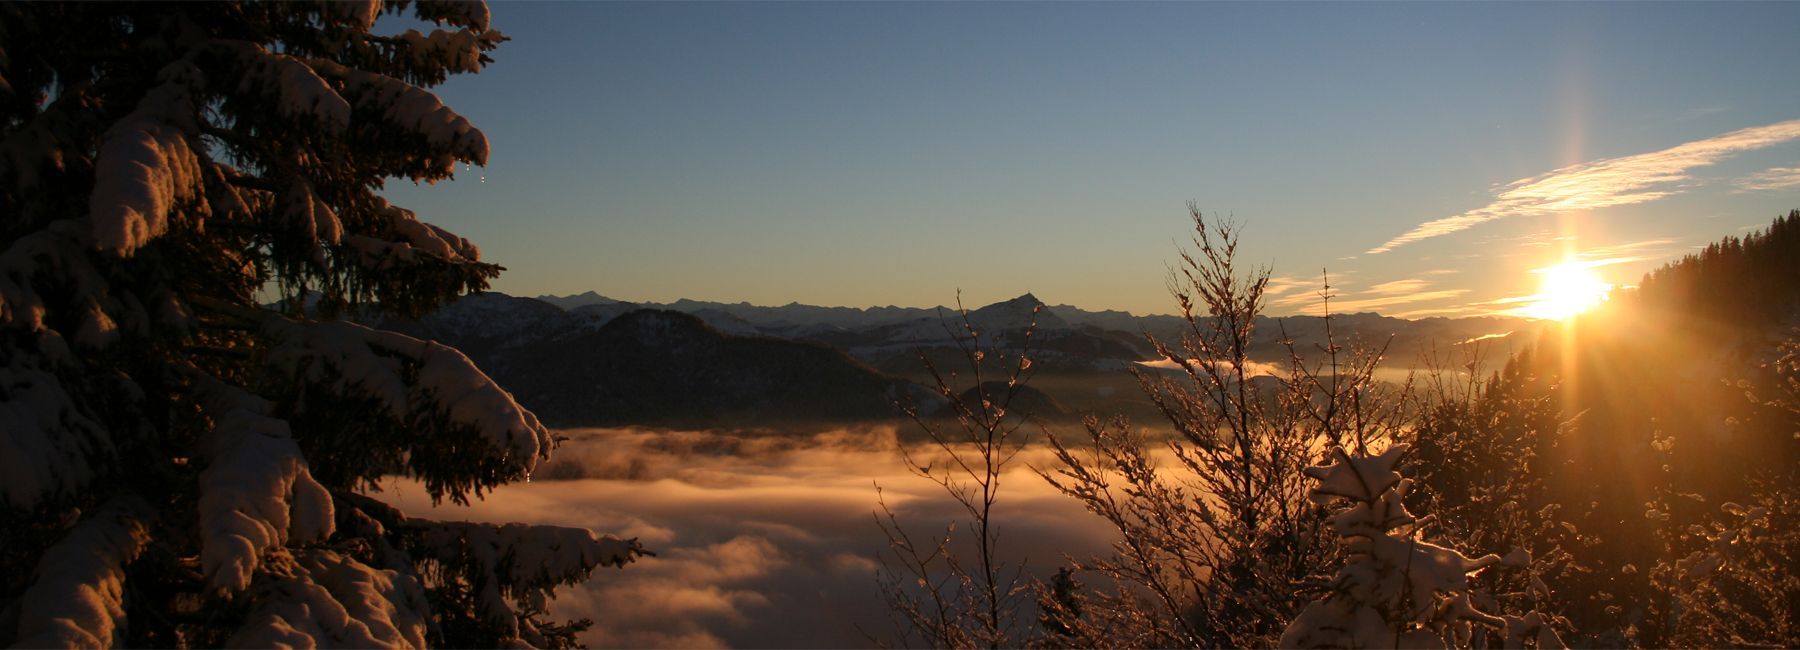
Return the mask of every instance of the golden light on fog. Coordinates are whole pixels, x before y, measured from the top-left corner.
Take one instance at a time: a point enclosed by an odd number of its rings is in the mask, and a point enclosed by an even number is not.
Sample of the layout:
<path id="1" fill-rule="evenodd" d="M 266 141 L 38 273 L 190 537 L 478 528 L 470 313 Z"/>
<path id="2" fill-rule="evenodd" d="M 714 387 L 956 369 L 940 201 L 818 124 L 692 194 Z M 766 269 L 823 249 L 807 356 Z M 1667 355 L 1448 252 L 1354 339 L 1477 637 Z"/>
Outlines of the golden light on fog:
<path id="1" fill-rule="evenodd" d="M 1592 270 L 1591 265 L 1577 261 L 1565 261 L 1557 265 L 1533 270 L 1540 275 L 1540 288 L 1530 304 L 1518 310 L 1520 314 L 1535 318 L 1557 320 L 1565 320 L 1594 308 L 1606 301 L 1613 286 L 1602 279 Z"/>

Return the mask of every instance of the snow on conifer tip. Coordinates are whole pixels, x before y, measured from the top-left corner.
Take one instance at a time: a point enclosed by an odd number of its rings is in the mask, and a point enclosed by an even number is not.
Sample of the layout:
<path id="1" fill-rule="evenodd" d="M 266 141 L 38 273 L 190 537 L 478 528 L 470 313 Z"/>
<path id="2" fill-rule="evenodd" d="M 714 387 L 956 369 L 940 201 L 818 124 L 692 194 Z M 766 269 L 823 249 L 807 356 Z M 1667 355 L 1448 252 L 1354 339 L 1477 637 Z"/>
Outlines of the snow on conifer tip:
<path id="1" fill-rule="evenodd" d="M 1561 647 L 1560 641 L 1541 616 L 1533 619 L 1496 616 L 1476 608 L 1468 579 L 1471 574 L 1493 565 L 1517 566 L 1530 563 L 1530 554 L 1518 549 L 1504 557 L 1492 554 L 1470 559 L 1457 550 L 1422 540 L 1413 517 L 1402 501 L 1412 482 L 1394 470 L 1408 447 L 1397 443 L 1379 454 L 1355 453 L 1335 447 L 1331 464 L 1307 468 L 1305 474 L 1317 482 L 1308 496 L 1317 503 L 1338 508 L 1328 517 L 1333 530 L 1344 539 L 1348 554 L 1325 597 L 1308 604 L 1283 632 L 1281 647 L 1442 647 L 1448 642 L 1464 644 L 1476 634 L 1476 625 L 1494 628 L 1509 639 L 1532 637 L 1543 647 Z"/>
<path id="2" fill-rule="evenodd" d="M 1400 482 L 1402 477 L 1394 469 L 1408 448 L 1406 444 L 1394 444 L 1380 454 L 1370 455 L 1353 455 L 1343 452 L 1335 454 L 1328 465 L 1309 467 L 1303 473 L 1319 482 L 1312 492 L 1316 500 L 1337 497 L 1353 499 L 1370 499 Z"/>
<path id="3" fill-rule="evenodd" d="M 215 423 L 206 444 L 208 466 L 200 475 L 199 515 L 201 531 L 201 563 L 210 587 L 229 592 L 240 592 L 249 586 L 265 551 L 291 542 L 315 541 L 329 536 L 334 529 L 334 508 L 331 494 L 312 477 L 297 443 L 291 437 L 287 422 L 266 415 L 270 405 L 238 388 L 214 381 L 206 381 L 202 389 Z"/>
<path id="4" fill-rule="evenodd" d="M 290 222 L 298 225 L 310 241 L 322 241 L 328 244 L 338 244 L 344 235 L 344 227 L 337 214 L 323 198 L 318 196 L 312 184 L 301 178 L 295 177 L 288 192 L 281 197 L 287 204 L 286 215 Z"/>
<path id="5" fill-rule="evenodd" d="M 306 61 L 286 54 L 271 52 L 261 45 L 235 40 L 215 40 L 214 45 L 235 52 L 244 70 L 237 89 L 239 93 L 250 95 L 274 95 L 277 113 L 283 116 L 306 118 L 333 134 L 340 133 L 350 122 L 351 106 Z"/>
<path id="6" fill-rule="evenodd" d="M 453 261 L 478 261 L 480 256 L 478 248 L 466 239 L 433 224 L 419 220 L 412 211 L 378 201 L 378 208 L 388 219 L 390 225 L 406 243 L 416 249 Z"/>
<path id="7" fill-rule="evenodd" d="M 598 535 L 584 528 L 512 523 L 499 525 L 470 522 L 446 522 L 412 519 L 403 524 L 417 535 L 418 543 L 413 552 L 449 566 L 469 566 L 477 609 L 487 619 L 511 628 L 513 637 L 529 636 L 529 622 L 520 612 L 544 611 L 554 586 L 579 583 L 599 567 L 622 567 L 646 553 L 635 539 L 628 540 L 609 535 Z"/>
<path id="8" fill-rule="evenodd" d="M 124 595 L 125 569 L 150 541 L 150 531 L 143 518 L 149 506 L 135 497 L 113 499 L 75 527 L 41 557 L 33 582 L 18 601 L 18 634 L 13 647 L 113 647 L 122 644 L 125 622 Z"/>
<path id="9" fill-rule="evenodd" d="M 158 75 L 161 83 L 146 94 L 135 110 L 107 131 L 95 160 L 95 185 L 89 201 L 97 247 L 125 256 L 167 231 L 170 213 L 177 203 L 200 195 L 200 160 L 189 140 L 196 110 L 193 94 L 205 81 L 197 66 L 184 60 L 170 64 Z"/>
<path id="10" fill-rule="evenodd" d="M 28 190 L 37 186 L 42 179 L 41 173 L 45 167 L 54 171 L 64 171 L 69 155 L 60 139 L 60 134 L 54 123 L 67 119 L 65 107 L 53 102 L 40 117 L 21 125 L 0 142 L 0 178 L 14 178 L 14 186 L 19 190 Z"/>
<path id="11" fill-rule="evenodd" d="M 433 93 L 398 79 L 377 73 L 355 69 L 324 59 L 312 59 L 307 62 L 320 74 L 339 80 L 344 84 L 344 94 L 356 110 L 376 112 L 389 124 L 423 136 L 429 145 L 443 154 L 433 161 L 436 172 L 447 175 L 454 170 L 454 161 L 459 160 L 485 165 L 488 154 L 488 143 L 485 135 L 468 120 L 448 107 Z"/>
<path id="12" fill-rule="evenodd" d="M 360 32 L 366 32 L 373 28 L 380 16 L 384 3 L 380 0 L 340 0 L 336 2 L 325 3 L 325 9 L 334 10 L 337 16 L 347 20 L 352 28 Z"/>
<path id="13" fill-rule="evenodd" d="M 481 69 L 483 52 L 505 38 L 497 31 L 478 31 L 470 29 L 448 30 L 433 30 L 429 35 L 410 29 L 396 37 L 408 45 L 408 53 L 414 65 L 421 67 L 440 65 L 450 72 L 459 73 L 476 73 Z"/>
<path id="14" fill-rule="evenodd" d="M 431 609 L 421 586 L 411 577 L 394 571 L 373 568 L 344 555 L 323 549 L 301 551 L 297 557 L 282 558 L 284 576 L 271 575 L 256 588 L 259 605 L 226 644 L 233 647 L 270 647 L 425 648 Z"/>
<path id="15" fill-rule="evenodd" d="M 550 433 L 529 410 L 525 409 L 459 351 L 437 343 L 342 321 L 317 322 L 290 320 L 273 313 L 263 313 L 264 331 L 279 344 L 275 355 L 282 365 L 306 371 L 308 380 L 331 384 L 344 393 L 364 392 L 378 398 L 398 421 L 408 421 L 421 409 L 443 413 L 452 425 L 469 427 L 489 443 L 513 470 L 527 476 L 554 445 Z M 402 364 L 414 365 L 416 383 L 409 383 Z"/>
<path id="16" fill-rule="evenodd" d="M 484 0 L 419 0 L 415 5 L 416 14 L 420 19 L 480 30 L 487 30 L 491 22 L 491 11 Z"/>
<path id="17" fill-rule="evenodd" d="M 22 359 L 15 359 L 0 368 L 0 409 L 0 495 L 9 506 L 30 509 L 52 495 L 72 491 L 92 479 L 94 468 L 91 456 L 104 449 L 106 437 L 102 427 L 79 408 L 56 376 L 40 368 L 25 364 Z"/>

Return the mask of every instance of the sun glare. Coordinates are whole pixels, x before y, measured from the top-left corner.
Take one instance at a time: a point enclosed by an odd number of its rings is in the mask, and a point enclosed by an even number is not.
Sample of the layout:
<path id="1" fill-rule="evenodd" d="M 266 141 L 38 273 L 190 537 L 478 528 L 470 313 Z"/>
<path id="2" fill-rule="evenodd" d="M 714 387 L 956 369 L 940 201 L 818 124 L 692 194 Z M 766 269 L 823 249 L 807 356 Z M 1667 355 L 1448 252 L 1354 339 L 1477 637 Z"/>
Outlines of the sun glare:
<path id="1" fill-rule="evenodd" d="M 1589 265 L 1576 261 L 1566 261 L 1557 265 L 1533 270 L 1541 276 L 1540 289 L 1530 304 L 1520 310 L 1523 315 L 1542 319 L 1565 320 L 1594 308 L 1606 301 L 1613 286 L 1594 273 Z"/>

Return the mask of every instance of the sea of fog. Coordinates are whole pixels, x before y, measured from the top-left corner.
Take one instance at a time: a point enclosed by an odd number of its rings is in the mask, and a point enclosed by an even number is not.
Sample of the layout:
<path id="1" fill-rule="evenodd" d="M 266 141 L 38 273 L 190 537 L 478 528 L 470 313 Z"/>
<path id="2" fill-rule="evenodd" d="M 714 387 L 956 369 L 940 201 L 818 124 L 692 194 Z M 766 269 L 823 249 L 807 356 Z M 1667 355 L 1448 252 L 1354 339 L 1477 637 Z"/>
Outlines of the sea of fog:
<path id="1" fill-rule="evenodd" d="M 877 487 L 909 532 L 927 537 L 960 517 L 958 508 L 935 483 L 907 472 L 893 426 L 809 433 L 734 433 L 632 429 L 563 430 L 568 439 L 532 482 L 504 486 L 471 505 L 433 504 L 420 485 L 391 481 L 382 497 L 411 515 L 435 519 L 572 525 L 639 540 L 657 554 L 621 569 L 600 569 L 586 585 L 560 589 L 550 614 L 596 621 L 581 640 L 592 647 L 862 647 L 895 639 L 894 622 L 885 609 L 875 575 L 887 540 L 875 522 Z M 1069 557 L 1105 552 L 1113 536 L 1104 523 L 1052 489 L 1032 468 L 1054 465 L 1047 447 L 1032 446 L 1014 460 L 1002 480 L 1002 496 L 994 514 L 1005 559 L 1038 577 L 1052 575 Z"/>

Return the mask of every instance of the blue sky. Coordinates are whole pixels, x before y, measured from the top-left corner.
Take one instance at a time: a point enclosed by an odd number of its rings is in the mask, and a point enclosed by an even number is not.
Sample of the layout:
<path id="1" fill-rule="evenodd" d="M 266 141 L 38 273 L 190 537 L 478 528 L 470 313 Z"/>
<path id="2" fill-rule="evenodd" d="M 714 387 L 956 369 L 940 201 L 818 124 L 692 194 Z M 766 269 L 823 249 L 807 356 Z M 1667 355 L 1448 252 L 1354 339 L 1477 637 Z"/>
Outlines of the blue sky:
<path id="1" fill-rule="evenodd" d="M 475 122 L 493 143 L 489 165 L 432 187 L 393 182 L 390 197 L 483 246 L 484 257 L 509 267 L 493 287 L 519 296 L 592 290 L 626 300 L 704 299 L 772 304 L 935 306 L 963 296 L 977 305 L 1030 291 L 1049 302 L 1150 313 L 1171 311 L 1163 276 L 1188 228 L 1186 202 L 1244 223 L 1244 260 L 1274 266 L 1273 313 L 1299 313 L 1316 305 L 1305 284 L 1329 267 L 1344 307 L 1416 316 L 1484 313 L 1537 290 L 1538 269 L 1570 255 L 1614 262 L 1593 267 L 1609 282 L 1627 285 L 1657 263 L 1800 205 L 1800 123 L 1800 24 L 1800 3 L 1708 4 L 685 3 L 494 3 L 494 26 L 512 37 L 486 71 L 439 87 L 445 101 Z M 1475 214 L 1447 229 L 1422 224 Z"/>

